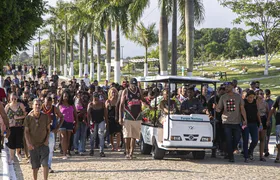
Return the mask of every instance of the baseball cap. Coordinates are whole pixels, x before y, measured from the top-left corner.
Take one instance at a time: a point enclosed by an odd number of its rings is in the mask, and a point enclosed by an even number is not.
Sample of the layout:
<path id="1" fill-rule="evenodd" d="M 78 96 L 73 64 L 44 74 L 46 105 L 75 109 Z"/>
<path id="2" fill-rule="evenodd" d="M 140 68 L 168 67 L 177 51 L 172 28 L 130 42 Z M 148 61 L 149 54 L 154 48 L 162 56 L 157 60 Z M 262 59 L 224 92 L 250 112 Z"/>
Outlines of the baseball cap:
<path id="1" fill-rule="evenodd" d="M 255 81 L 251 81 L 250 84 L 251 85 L 255 85 L 257 83 Z"/>
<path id="2" fill-rule="evenodd" d="M 130 80 L 130 84 L 138 85 L 137 84 L 137 79 L 135 78 L 131 78 Z"/>

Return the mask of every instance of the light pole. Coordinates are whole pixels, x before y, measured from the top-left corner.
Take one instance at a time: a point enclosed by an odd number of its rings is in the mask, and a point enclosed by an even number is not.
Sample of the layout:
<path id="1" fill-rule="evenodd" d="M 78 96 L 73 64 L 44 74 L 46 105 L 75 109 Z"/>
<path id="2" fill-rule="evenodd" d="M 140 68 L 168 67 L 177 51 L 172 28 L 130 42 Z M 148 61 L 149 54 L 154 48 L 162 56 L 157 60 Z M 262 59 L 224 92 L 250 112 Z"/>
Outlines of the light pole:
<path id="1" fill-rule="evenodd" d="M 42 63 L 41 60 L 41 50 L 40 39 L 41 41 L 40 34 L 40 30 L 39 33 L 39 39 L 38 37 L 39 41 L 38 49 L 39 59 L 39 65 L 40 67 Z"/>

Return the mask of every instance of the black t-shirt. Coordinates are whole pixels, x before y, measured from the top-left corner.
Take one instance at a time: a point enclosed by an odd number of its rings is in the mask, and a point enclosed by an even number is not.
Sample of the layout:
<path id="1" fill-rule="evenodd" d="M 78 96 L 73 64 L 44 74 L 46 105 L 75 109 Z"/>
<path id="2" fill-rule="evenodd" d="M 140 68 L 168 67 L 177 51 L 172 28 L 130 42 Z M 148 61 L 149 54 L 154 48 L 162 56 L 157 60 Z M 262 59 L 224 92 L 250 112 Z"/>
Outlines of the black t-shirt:
<path id="1" fill-rule="evenodd" d="M 247 121 L 249 123 L 258 123 L 258 110 L 255 98 L 254 101 L 251 103 L 248 102 L 246 98 L 244 101 L 244 104 L 245 102 L 244 107 L 246 111 Z"/>
<path id="2" fill-rule="evenodd" d="M 276 125 L 280 125 L 280 97 L 279 95 L 273 105 L 273 108 L 277 109 L 276 110 L 276 116 L 275 117 L 276 121 Z"/>
<path id="3" fill-rule="evenodd" d="M 21 71 L 22 70 L 22 66 L 20 64 L 18 67 L 18 71 Z"/>
<path id="4" fill-rule="evenodd" d="M 57 82 L 59 78 L 58 75 L 52 75 L 52 78 L 55 83 Z"/>

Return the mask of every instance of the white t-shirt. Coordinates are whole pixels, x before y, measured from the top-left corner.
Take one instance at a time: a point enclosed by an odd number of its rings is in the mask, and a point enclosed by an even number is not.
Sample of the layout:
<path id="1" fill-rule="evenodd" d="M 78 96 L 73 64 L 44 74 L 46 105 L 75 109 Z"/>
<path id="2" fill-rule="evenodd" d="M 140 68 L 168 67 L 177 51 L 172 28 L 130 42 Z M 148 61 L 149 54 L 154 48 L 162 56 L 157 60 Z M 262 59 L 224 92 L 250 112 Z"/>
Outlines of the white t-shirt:
<path id="1" fill-rule="evenodd" d="M 87 78 L 82 79 L 84 80 L 86 86 L 89 87 L 90 85 L 90 80 L 91 79 Z"/>

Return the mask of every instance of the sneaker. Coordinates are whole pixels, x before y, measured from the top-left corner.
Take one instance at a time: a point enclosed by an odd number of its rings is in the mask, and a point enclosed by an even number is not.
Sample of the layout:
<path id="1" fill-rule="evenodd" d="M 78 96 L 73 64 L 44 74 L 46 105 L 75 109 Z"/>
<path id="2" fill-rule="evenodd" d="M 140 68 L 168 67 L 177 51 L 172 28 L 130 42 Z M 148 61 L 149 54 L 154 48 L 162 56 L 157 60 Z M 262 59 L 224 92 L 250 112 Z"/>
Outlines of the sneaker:
<path id="1" fill-rule="evenodd" d="M 80 156 L 84 156 L 84 153 L 82 152 L 79 153 Z"/>
<path id="2" fill-rule="evenodd" d="M 253 161 L 254 159 L 253 154 L 249 154 L 249 159 Z"/>
<path id="3" fill-rule="evenodd" d="M 21 155 L 17 154 L 14 155 L 17 157 L 17 158 L 20 163 L 22 160 L 22 159 Z"/>
<path id="4" fill-rule="evenodd" d="M 69 158 L 67 156 L 63 156 L 62 158 L 63 160 L 67 160 Z"/>
<path id="5" fill-rule="evenodd" d="M 270 155 L 269 151 L 268 153 L 267 151 L 264 156 L 267 157 Z"/>
<path id="6" fill-rule="evenodd" d="M 266 162 L 266 159 L 262 157 L 261 159 L 260 157 L 260 161 Z"/>
<path id="7" fill-rule="evenodd" d="M 276 158 L 274 162 L 275 163 L 280 163 L 280 162 L 279 158 Z"/>
<path id="8" fill-rule="evenodd" d="M 100 152 L 100 157 L 105 157 L 105 156 L 104 152 Z"/>
<path id="9" fill-rule="evenodd" d="M 93 156 L 94 154 L 94 150 L 90 150 L 90 154 L 88 155 Z"/>
<path id="10" fill-rule="evenodd" d="M 69 158 L 72 156 L 70 154 L 66 154 L 66 157 Z"/>
<path id="11" fill-rule="evenodd" d="M 245 158 L 244 162 L 246 163 L 250 163 L 249 162 L 248 158 Z"/>
<path id="12" fill-rule="evenodd" d="M 54 173 L 54 172 L 50 167 L 49 169 L 49 173 Z"/>

